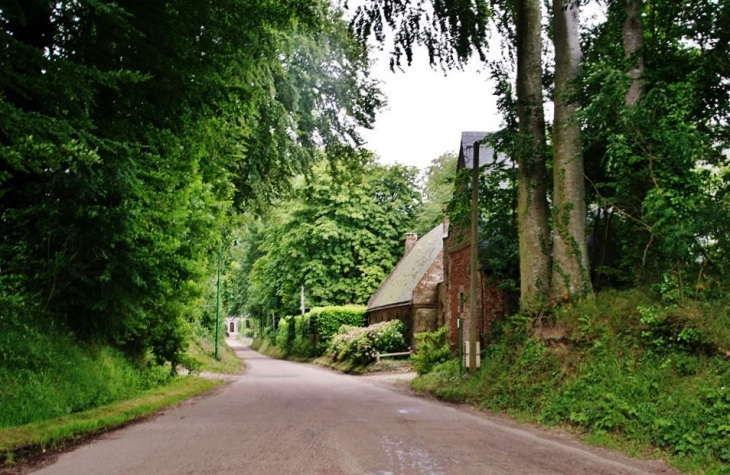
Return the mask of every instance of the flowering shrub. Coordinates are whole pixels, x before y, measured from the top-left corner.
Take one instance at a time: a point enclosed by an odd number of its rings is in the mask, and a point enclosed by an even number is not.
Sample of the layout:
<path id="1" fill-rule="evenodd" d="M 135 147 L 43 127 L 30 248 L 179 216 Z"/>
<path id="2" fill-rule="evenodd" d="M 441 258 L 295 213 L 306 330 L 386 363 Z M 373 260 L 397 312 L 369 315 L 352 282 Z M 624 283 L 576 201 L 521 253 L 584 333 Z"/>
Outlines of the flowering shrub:
<path id="1" fill-rule="evenodd" d="M 349 361 L 358 365 L 365 365 L 375 360 L 375 354 L 405 351 L 407 347 L 404 336 L 405 326 L 399 319 L 376 324 L 365 328 L 342 325 L 336 335 L 332 338 L 328 352 L 333 361 Z"/>

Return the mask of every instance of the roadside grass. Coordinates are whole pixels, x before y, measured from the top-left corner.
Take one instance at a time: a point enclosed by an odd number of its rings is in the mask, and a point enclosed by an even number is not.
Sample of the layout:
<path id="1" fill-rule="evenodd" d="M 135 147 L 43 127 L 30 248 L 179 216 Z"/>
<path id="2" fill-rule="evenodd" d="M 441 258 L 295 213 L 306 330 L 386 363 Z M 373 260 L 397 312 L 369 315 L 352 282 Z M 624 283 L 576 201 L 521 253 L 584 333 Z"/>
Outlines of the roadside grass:
<path id="1" fill-rule="evenodd" d="M 334 361 L 327 356 L 323 356 L 311 361 L 315 364 L 337 370 L 337 371 L 348 374 L 365 374 L 368 370 L 368 365 L 363 365 L 354 363 L 348 360 L 338 361 Z"/>
<path id="2" fill-rule="evenodd" d="M 111 404 L 53 419 L 34 422 L 25 425 L 0 429 L 0 460 L 8 466 L 29 454 L 40 453 L 50 449 L 61 447 L 75 441 L 125 424 L 136 419 L 143 417 L 220 386 L 224 381 L 188 376 L 181 377 L 166 385 L 145 391 L 132 399 Z"/>
<path id="3" fill-rule="evenodd" d="M 730 366 L 728 362 L 729 335 L 721 329 L 730 327 L 729 301 L 680 305 L 652 300 L 647 292 L 632 291 L 618 292 L 599 293 L 595 299 L 561 307 L 552 314 L 534 318 L 516 315 L 501 323 L 490 336 L 480 370 L 472 377 L 460 372 L 458 362 L 453 360 L 434 366 L 430 372 L 413 380 L 413 388 L 449 401 L 466 403 L 495 412 L 505 413 L 518 420 L 565 428 L 589 443 L 614 448 L 633 456 L 663 458 L 682 471 L 701 474 L 730 474 Z"/>
<path id="4" fill-rule="evenodd" d="M 106 346 L 77 340 L 68 332 L 50 326 L 43 331 L 31 325 L 0 319 L 0 409 L 0 428 L 18 426 L 39 421 L 57 418 L 130 398 L 141 392 L 167 383 L 169 379 L 169 368 L 150 365 L 145 361 L 133 361 L 119 350 Z"/>
<path id="5" fill-rule="evenodd" d="M 252 342 L 250 346 L 251 348 L 260 353 L 274 358 L 283 358 L 283 353 L 280 348 L 276 346 L 267 338 L 262 338 L 256 337 Z"/>
<path id="6" fill-rule="evenodd" d="M 407 372 L 412 371 L 413 367 L 410 359 L 391 359 L 393 360 L 384 359 L 380 361 L 364 365 L 355 363 L 349 360 L 338 361 L 334 361 L 328 356 L 323 356 L 311 361 L 313 363 L 325 367 L 331 368 L 343 373 L 356 375 L 370 373 L 399 372 Z"/>
<path id="7" fill-rule="evenodd" d="M 148 356 L 131 357 L 120 350 L 102 343 L 78 340 L 69 330 L 47 321 L 28 322 L 11 313 L 6 316 L 0 315 L 0 465 L 37 455 L 49 448 L 62 447 L 88 435 L 110 429 L 174 404 L 222 384 L 222 380 L 213 381 L 195 377 L 172 377 L 170 364 L 154 365 Z M 191 352 L 183 358 L 184 365 L 190 369 L 222 373 L 235 373 L 241 371 L 242 363 L 225 343 L 220 346 L 220 361 L 213 359 L 213 338 L 192 337 Z"/>
<path id="8" fill-rule="evenodd" d="M 242 360 L 238 358 L 232 348 L 224 343 L 219 344 L 219 359 L 214 359 L 214 339 L 211 337 L 198 337 L 192 339 L 188 348 L 187 356 L 194 361 L 193 368 L 187 368 L 194 372 L 207 372 L 223 374 L 236 374 L 241 372 L 243 368 L 243 364 Z"/>

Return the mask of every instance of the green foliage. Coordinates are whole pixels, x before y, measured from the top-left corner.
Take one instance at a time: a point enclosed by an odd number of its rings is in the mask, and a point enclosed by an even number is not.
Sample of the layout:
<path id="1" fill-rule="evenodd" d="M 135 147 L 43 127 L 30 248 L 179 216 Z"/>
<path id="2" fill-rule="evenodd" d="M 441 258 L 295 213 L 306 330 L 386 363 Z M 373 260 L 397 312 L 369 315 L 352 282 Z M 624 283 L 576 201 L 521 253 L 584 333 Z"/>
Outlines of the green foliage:
<path id="1" fill-rule="evenodd" d="M 460 67 L 476 52 L 483 61 L 489 42 L 488 25 L 492 15 L 492 4 L 481 0 L 473 2 L 464 2 L 456 0 L 432 1 L 428 8 L 422 3 L 413 3 L 407 0 L 374 0 L 356 8 L 352 24 L 359 37 L 365 42 L 373 35 L 381 44 L 386 38 L 384 31 L 385 26 L 394 29 L 391 64 L 391 69 L 403 66 L 403 57 L 409 66 L 413 58 L 414 48 L 421 46 L 427 50 L 430 64 L 441 66 L 443 70 Z"/>
<path id="2" fill-rule="evenodd" d="M 458 360 L 452 360 L 435 365 L 428 373 L 421 375 L 412 381 L 413 388 L 419 391 L 429 392 L 436 395 L 443 400 L 452 401 L 469 401 L 473 400 L 467 394 L 466 380 Z"/>
<path id="3" fill-rule="evenodd" d="M 279 319 L 276 331 L 262 336 L 254 341 L 251 346 L 258 350 L 263 342 L 267 341 L 276 348 L 276 357 L 300 359 L 309 359 L 322 354 L 329 345 L 332 338 L 342 326 L 355 327 L 363 327 L 367 321 L 365 314 L 366 307 L 353 305 L 339 307 L 335 306 L 316 308 L 301 316 L 287 316 Z"/>
<path id="4" fill-rule="evenodd" d="M 646 327 L 641 331 L 641 335 L 647 347 L 660 354 L 684 352 L 695 355 L 712 356 L 718 352 L 717 340 L 706 333 L 708 330 L 706 322 L 697 321 L 697 317 L 689 310 L 670 305 L 663 307 L 636 307 L 641 316 L 640 320 Z"/>
<path id="5" fill-rule="evenodd" d="M 666 297 L 680 303 L 689 298 L 713 297 L 725 275 L 724 239 L 728 208 L 720 197 L 726 193 L 727 183 L 719 184 L 723 169 L 727 166 L 728 126 L 729 71 L 726 62 L 718 63 L 716 38 L 725 37 L 718 24 L 729 15 L 726 8 L 718 9 L 709 2 L 700 1 L 685 9 L 677 9 L 669 3 L 644 4 L 644 45 L 641 52 L 647 66 L 642 79 L 643 94 L 636 106 L 626 106 L 625 96 L 631 82 L 624 52 L 619 47 L 626 6 L 617 3 L 609 5 L 607 22 L 598 25 L 587 35 L 588 45 L 584 66 L 582 119 L 583 124 L 587 176 L 592 185 L 588 190 L 588 201 L 595 204 L 597 211 L 593 216 L 593 280 L 596 287 L 653 284 Z"/>
<path id="6" fill-rule="evenodd" d="M 495 150 L 493 162 L 480 164 L 479 189 L 479 239 L 482 244 L 479 250 L 479 259 L 481 267 L 486 270 L 489 278 L 509 296 L 517 293 L 519 289 L 519 241 L 517 233 L 517 171 L 514 160 L 514 135 L 508 128 L 490 135 L 484 140 Z M 468 230 L 470 226 L 471 192 L 471 169 L 463 169 L 455 179 L 455 190 L 447 207 L 451 225 L 455 229 Z"/>
<path id="7" fill-rule="evenodd" d="M 339 13 L 324 1 L 231 2 L 224 0 L 147 4 L 126 0 L 111 4 L 97 0 L 56 4 L 46 2 L 9 0 L 0 11 L 0 212 L 3 231 L 0 240 L 0 292 L 20 298 L 34 312 L 24 318 L 50 318 L 84 340 L 110 343 L 137 359 L 151 349 L 158 362 L 183 360 L 190 327 L 202 323 L 212 329 L 212 312 L 203 302 L 215 301 L 209 278 L 215 274 L 215 256 L 221 247 L 221 230 L 231 226 L 234 205 L 258 207 L 287 190 L 290 178 L 311 168 L 324 149 L 333 165 L 360 165 L 358 127 L 369 125 L 382 100 L 374 82 L 367 76 L 367 50 L 353 39 Z"/>
<path id="8" fill-rule="evenodd" d="M 315 308 L 310 311 L 310 315 L 314 322 L 314 327 L 319 339 L 319 347 L 320 351 L 328 347 L 332 338 L 343 325 L 358 327 L 363 327 L 367 325 L 366 306 L 349 305 L 347 306 L 336 306 Z"/>
<path id="9" fill-rule="evenodd" d="M 538 319 L 516 316 L 500 324 L 493 333 L 476 377 L 461 378 L 456 361 L 434 366 L 431 372 L 414 380 L 414 387 L 431 391 L 450 400 L 469 402 L 548 424 L 569 424 L 598 436 L 609 436 L 637 443 L 645 448 L 660 447 L 674 456 L 675 463 L 690 463 L 700 466 L 709 473 L 722 473 L 721 467 L 728 463 L 730 404 L 727 389 L 730 385 L 730 376 L 725 353 L 730 346 L 728 331 L 716 331 L 728 325 L 727 301 L 695 304 L 687 307 L 665 306 L 649 298 L 645 292 L 600 292 L 594 302 L 589 300 L 557 309 L 555 313 Z"/>
<path id="10" fill-rule="evenodd" d="M 435 366 L 453 359 L 454 357 L 449 344 L 449 327 L 445 326 L 433 332 L 419 333 L 415 335 L 416 341 L 416 347 L 415 352 L 412 357 L 413 366 L 417 373 L 421 375 L 431 372 Z"/>
<path id="11" fill-rule="evenodd" d="M 393 320 L 372 325 L 364 328 L 345 325 L 341 326 L 336 335 L 332 337 L 327 354 L 333 361 L 341 362 L 345 361 L 357 366 L 364 366 L 375 361 L 376 355 L 380 353 L 403 352 L 407 347 L 404 336 L 405 326 L 401 320 Z"/>
<path id="12" fill-rule="evenodd" d="M 23 455 L 18 459 L 24 459 L 35 452 L 40 455 L 50 448 L 59 449 L 67 444 L 72 445 L 82 438 L 106 431 L 180 403 L 185 400 L 221 385 L 225 381 L 205 378 L 188 377 L 178 379 L 165 386 L 153 388 L 138 394 L 133 399 L 88 410 L 78 413 L 67 414 L 50 421 L 44 420 L 17 427 L 0 429 L 0 463 L 4 462 L 6 466 L 11 466 L 16 461 L 14 449 Z"/>
<path id="13" fill-rule="evenodd" d="M 420 236 L 424 235 L 444 219 L 445 209 L 453 195 L 457 161 L 459 156 L 451 152 L 447 152 L 432 160 L 430 165 L 425 170 L 422 191 L 424 202 L 418 213 L 414 231 Z"/>
<path id="14" fill-rule="evenodd" d="M 369 162 L 362 168 L 362 176 L 332 178 L 329 170 L 318 166 L 312 176 L 299 180 L 295 186 L 293 198 L 278 205 L 265 225 L 258 228 L 251 238 L 259 247 L 247 246 L 249 256 L 244 258 L 249 265 L 242 267 L 236 278 L 236 285 L 244 290 L 246 301 L 240 301 L 242 309 L 260 318 L 273 312 L 280 315 L 297 314 L 300 304 L 300 289 L 304 285 L 307 308 L 355 303 L 364 305 L 401 257 L 403 235 L 411 229 L 419 201 L 415 182 L 417 170 L 399 165 L 384 166 Z"/>
<path id="15" fill-rule="evenodd" d="M 6 309 L 0 315 L 0 405 L 3 409 L 0 413 L 0 427 L 9 427 L 63 416 L 132 397 L 140 392 L 157 386 L 167 381 L 169 372 L 160 367 L 149 367 L 141 363 L 130 362 L 120 351 L 110 347 L 90 344 L 81 346 L 66 330 L 49 322 L 35 322 L 31 324 L 13 319 Z"/>
<path id="16" fill-rule="evenodd" d="M 233 349 L 223 342 L 219 342 L 218 360 L 214 356 L 215 350 L 214 345 L 215 341 L 214 336 L 205 331 L 203 334 L 193 334 L 190 341 L 187 351 L 182 359 L 181 365 L 193 374 L 203 372 L 230 374 L 234 374 L 240 372 L 243 366 L 243 362 L 235 353 Z"/>

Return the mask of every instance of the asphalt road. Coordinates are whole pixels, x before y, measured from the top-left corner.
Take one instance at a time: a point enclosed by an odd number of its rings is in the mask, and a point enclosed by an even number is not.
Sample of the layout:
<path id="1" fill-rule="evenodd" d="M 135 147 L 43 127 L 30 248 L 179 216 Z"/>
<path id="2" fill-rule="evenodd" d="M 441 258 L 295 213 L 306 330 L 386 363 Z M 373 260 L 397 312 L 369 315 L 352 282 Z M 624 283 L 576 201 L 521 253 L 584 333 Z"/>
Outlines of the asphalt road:
<path id="1" fill-rule="evenodd" d="M 608 451 L 582 445 L 568 435 L 517 424 L 503 418 L 410 395 L 403 384 L 393 383 L 392 378 L 342 375 L 310 365 L 270 359 L 242 346 L 235 346 L 236 351 L 246 361 L 247 371 L 213 394 L 194 399 L 151 419 L 108 434 L 59 457 L 55 462 L 34 473 L 54 475 L 106 474 L 323 474 L 431 475 L 448 474 L 612 474 L 675 473 L 658 461 L 636 461 Z"/>

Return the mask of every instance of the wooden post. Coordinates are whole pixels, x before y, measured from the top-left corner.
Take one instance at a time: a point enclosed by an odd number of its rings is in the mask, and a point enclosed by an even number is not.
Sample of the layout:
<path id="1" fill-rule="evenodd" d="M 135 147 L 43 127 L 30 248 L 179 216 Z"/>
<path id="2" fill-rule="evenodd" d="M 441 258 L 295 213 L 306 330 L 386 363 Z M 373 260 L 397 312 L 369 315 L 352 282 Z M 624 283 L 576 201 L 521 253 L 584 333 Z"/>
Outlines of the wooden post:
<path id="1" fill-rule="evenodd" d="M 473 156 L 471 206 L 471 217 L 470 248 L 471 252 L 470 267 L 470 279 L 469 340 L 469 370 L 472 375 L 476 370 L 477 329 L 478 283 L 478 250 L 479 246 L 478 237 L 478 221 L 479 215 L 478 211 L 479 183 L 479 152 L 480 142 L 476 141 L 474 144 Z"/>

